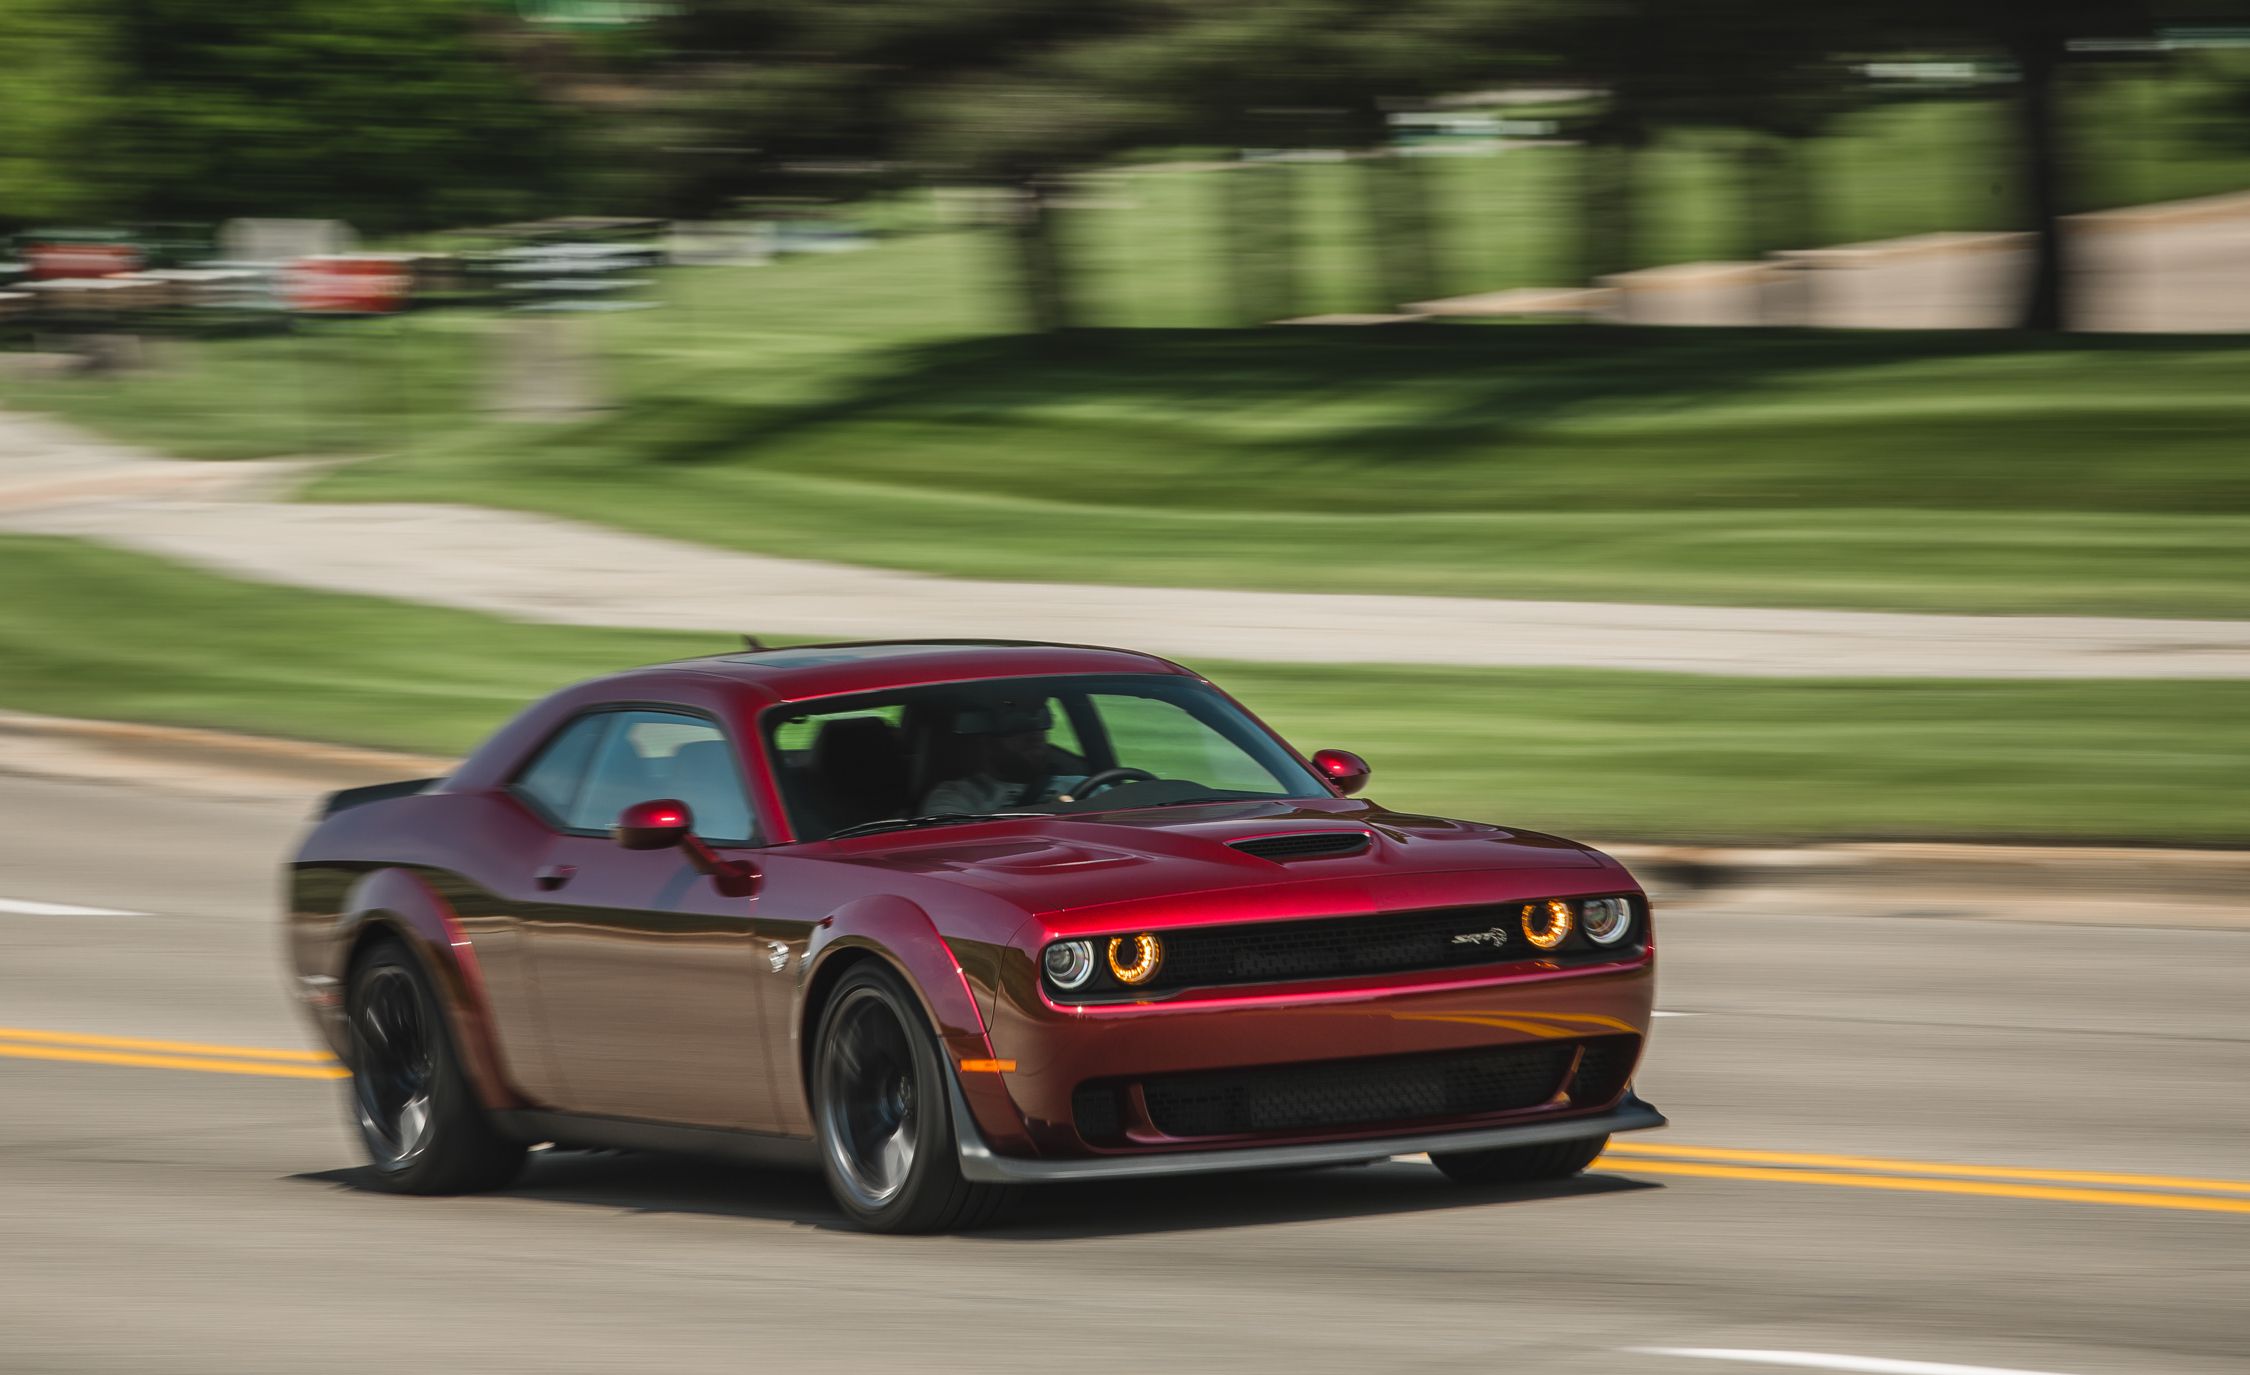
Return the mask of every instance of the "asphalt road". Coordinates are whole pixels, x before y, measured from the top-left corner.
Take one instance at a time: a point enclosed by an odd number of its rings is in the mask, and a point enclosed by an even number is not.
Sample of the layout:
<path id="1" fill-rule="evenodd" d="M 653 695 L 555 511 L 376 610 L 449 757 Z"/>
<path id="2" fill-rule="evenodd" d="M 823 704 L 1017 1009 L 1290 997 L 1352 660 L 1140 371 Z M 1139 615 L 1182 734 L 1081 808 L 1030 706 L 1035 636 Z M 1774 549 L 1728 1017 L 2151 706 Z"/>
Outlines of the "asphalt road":
<path id="1" fill-rule="evenodd" d="M 1659 918 L 1666 1018 L 1640 1087 L 1675 1119 L 1567 1187 L 1477 1192 L 1450 1186 L 1425 1163 L 1039 1193 L 996 1232 L 894 1240 L 845 1231 L 816 1180 L 655 1158 L 545 1154 L 509 1193 L 447 1200 L 396 1199 L 360 1188 L 336 1085 L 314 1058 L 243 1054 L 310 1045 L 283 996 L 272 873 L 304 807 L 145 795 L 125 788 L 0 777 L 0 1371 L 896 1371 L 1137 1370 L 1736 1372 L 1796 1368 L 1958 1375 L 1961 1369 L 2179 1375 L 2250 1368 L 2250 929 L 2168 929 L 2145 907 L 2120 926 L 1957 919 L 1925 910 L 1869 918 L 1681 904 Z"/>

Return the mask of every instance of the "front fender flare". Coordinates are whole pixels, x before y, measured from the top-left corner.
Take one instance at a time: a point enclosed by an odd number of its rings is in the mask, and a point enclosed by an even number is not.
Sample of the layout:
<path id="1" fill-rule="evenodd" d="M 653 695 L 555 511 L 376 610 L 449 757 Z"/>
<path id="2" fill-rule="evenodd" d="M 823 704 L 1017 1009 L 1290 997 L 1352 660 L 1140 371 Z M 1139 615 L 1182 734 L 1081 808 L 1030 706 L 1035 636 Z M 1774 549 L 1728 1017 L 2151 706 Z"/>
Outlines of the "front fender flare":
<path id="1" fill-rule="evenodd" d="M 977 1129 L 996 1144 L 1028 1153 L 1032 1148 L 1000 1073 L 985 1069 L 962 1071 L 962 1062 L 990 1062 L 994 1058 L 987 1026 L 968 978 L 951 948 L 924 908 L 896 895 L 875 895 L 850 902 L 815 926 L 802 960 L 791 1024 L 792 1063 L 799 1070 L 808 1107 L 813 1099 L 809 1079 L 812 994 L 823 987 L 823 971 L 859 952 L 881 958 L 905 976 L 937 1036 L 947 1071 L 961 1087 Z"/>

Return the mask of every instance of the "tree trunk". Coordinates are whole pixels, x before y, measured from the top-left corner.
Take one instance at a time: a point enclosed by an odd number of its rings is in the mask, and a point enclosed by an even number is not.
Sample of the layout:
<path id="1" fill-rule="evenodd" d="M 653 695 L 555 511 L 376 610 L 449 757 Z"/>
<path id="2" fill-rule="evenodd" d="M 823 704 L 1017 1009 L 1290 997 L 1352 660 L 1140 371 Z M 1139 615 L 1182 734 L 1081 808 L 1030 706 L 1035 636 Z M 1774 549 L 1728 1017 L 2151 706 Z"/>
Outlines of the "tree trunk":
<path id="1" fill-rule="evenodd" d="M 2064 201 L 2064 153 L 2058 97 L 2059 71 L 2065 48 L 2060 35 L 2035 20 L 2016 32 L 2012 46 L 2020 74 L 2017 106 L 2019 167 L 2025 198 L 2025 213 L 2035 237 L 2033 265 L 2021 318 L 2023 329 L 2053 332 L 2068 327 L 2068 267 L 2062 218 Z"/>
<path id="2" fill-rule="evenodd" d="M 1054 333 L 1070 328 L 1073 320 L 1051 198 L 1052 187 L 1040 180 L 1031 180 L 1020 188 L 1021 193 L 1012 230 L 1017 251 L 1018 275 L 1026 323 L 1036 333 Z"/>
<path id="3" fill-rule="evenodd" d="M 1634 262 L 1634 154 L 1631 141 L 1613 129 L 1596 130 L 1581 147 L 1581 174 L 1579 209 L 1579 274 L 1584 284 L 1595 285 L 1602 277 L 1632 269 Z"/>
<path id="4" fill-rule="evenodd" d="M 1225 269 L 1231 303 L 1231 325 L 1254 326 L 1268 321 L 1260 271 L 1260 235 L 1257 224 L 1257 189 L 1253 183 L 1261 169 L 1245 162 L 1238 162 L 1217 175 L 1222 207 L 1222 240 L 1226 248 Z"/>
<path id="5" fill-rule="evenodd" d="M 1805 246 L 1791 242 L 1779 154 L 1774 137 L 1758 130 L 1744 131 L 1737 152 L 1736 174 L 1739 214 L 1737 241 L 1738 254 L 1743 260 L 1756 261 L 1777 250 Z"/>
<path id="6" fill-rule="evenodd" d="M 1286 165 L 1244 162 L 1219 174 L 1225 221 L 1223 237 L 1227 245 L 1227 269 L 1235 323 L 1249 327 L 1298 314 L 1290 169 Z"/>
<path id="7" fill-rule="evenodd" d="M 1785 205 L 1782 233 L 1789 239 L 1784 248 L 1815 248 L 1824 246 L 1830 241 L 1824 220 L 1814 136 L 1798 133 L 1784 139 L 1781 178 L 1785 185 L 1782 194 Z"/>
<path id="8" fill-rule="evenodd" d="M 1380 310 L 1393 311 L 1407 303 L 1430 299 L 1438 294 L 1436 234 L 1425 170 L 1418 159 L 1379 149 L 1362 160 L 1362 180 L 1369 246 L 1375 260 Z"/>

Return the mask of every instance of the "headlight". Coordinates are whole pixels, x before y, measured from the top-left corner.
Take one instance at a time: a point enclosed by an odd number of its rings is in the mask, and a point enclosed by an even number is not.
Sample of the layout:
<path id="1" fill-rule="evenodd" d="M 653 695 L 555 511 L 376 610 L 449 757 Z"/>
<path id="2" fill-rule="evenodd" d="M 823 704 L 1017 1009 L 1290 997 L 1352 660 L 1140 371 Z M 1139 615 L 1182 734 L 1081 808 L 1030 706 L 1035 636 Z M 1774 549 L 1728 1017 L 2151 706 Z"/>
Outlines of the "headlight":
<path id="1" fill-rule="evenodd" d="M 1630 934 L 1632 913 L 1630 901 L 1624 898 L 1613 897 L 1585 900 L 1579 905 L 1579 916 L 1585 935 L 1598 946 L 1612 946 L 1622 941 Z"/>
<path id="2" fill-rule="evenodd" d="M 1136 935 L 1113 937 L 1108 944 L 1107 956 L 1110 972 L 1119 982 L 1129 986 L 1142 985 L 1154 977 L 1161 962 L 1162 950 L 1159 938 L 1149 932 Z"/>
<path id="3" fill-rule="evenodd" d="M 1567 939 L 1574 925 L 1574 917 L 1570 904 L 1559 899 L 1524 905 L 1521 913 L 1523 933 L 1533 946 L 1542 950 L 1553 950 Z"/>
<path id="4" fill-rule="evenodd" d="M 1095 951 L 1091 942 L 1082 940 L 1066 940 L 1052 944 L 1044 951 L 1043 966 L 1048 977 L 1057 987 L 1068 990 L 1079 988 L 1087 982 L 1095 970 Z"/>

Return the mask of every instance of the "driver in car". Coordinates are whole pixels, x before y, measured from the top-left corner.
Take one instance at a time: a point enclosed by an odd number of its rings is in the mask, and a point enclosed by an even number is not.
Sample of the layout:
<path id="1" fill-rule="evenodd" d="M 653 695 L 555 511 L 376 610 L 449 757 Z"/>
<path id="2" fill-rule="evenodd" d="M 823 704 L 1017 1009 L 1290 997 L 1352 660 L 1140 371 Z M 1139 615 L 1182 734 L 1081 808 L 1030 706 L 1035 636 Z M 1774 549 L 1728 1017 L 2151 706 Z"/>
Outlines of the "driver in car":
<path id="1" fill-rule="evenodd" d="M 953 733 L 967 740 L 974 772 L 936 784 L 923 799 L 919 811 L 923 816 L 956 813 L 980 815 L 1056 799 L 1050 776 L 1049 732 L 1054 721 L 1046 703 L 1004 701 L 963 709 L 954 715 Z"/>

